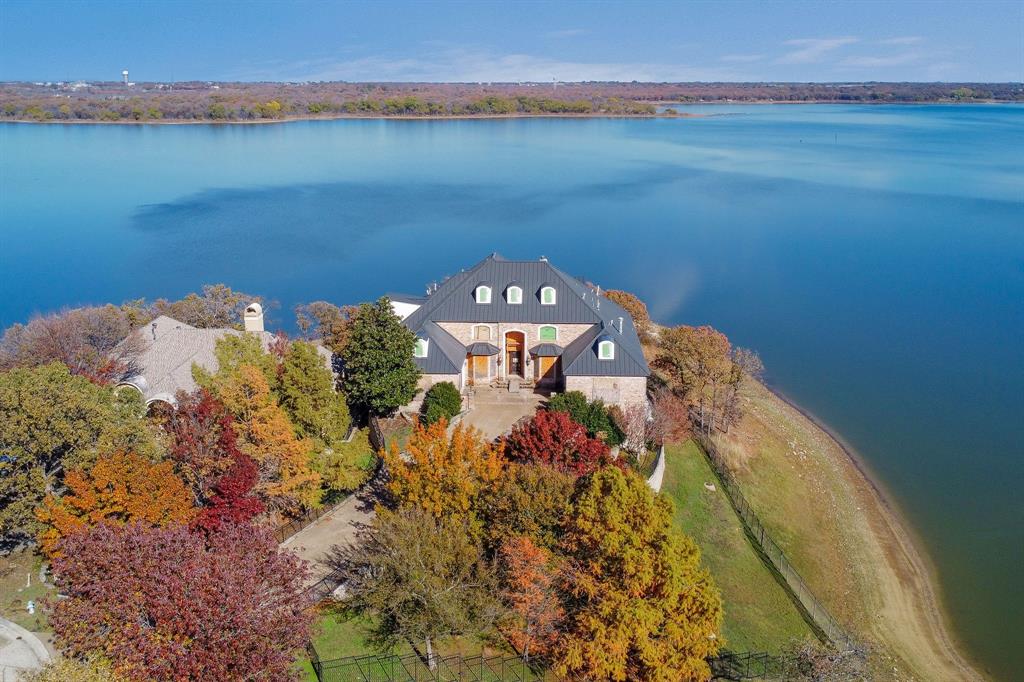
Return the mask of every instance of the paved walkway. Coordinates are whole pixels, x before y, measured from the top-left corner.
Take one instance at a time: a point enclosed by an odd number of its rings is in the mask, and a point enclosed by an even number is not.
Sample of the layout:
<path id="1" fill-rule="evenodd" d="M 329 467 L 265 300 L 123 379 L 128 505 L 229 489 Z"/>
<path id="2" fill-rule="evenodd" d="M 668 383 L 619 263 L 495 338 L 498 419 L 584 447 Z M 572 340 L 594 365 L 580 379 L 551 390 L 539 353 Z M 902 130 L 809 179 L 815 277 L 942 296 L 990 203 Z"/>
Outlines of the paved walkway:
<path id="1" fill-rule="evenodd" d="M 485 438 L 493 439 L 509 432 L 514 424 L 522 418 L 532 416 L 540 404 L 547 398 L 543 395 L 524 388 L 521 393 L 510 393 L 504 389 L 481 388 L 477 389 L 471 400 L 471 409 L 463 419 L 462 423 L 479 429 Z"/>
<path id="2" fill-rule="evenodd" d="M 15 682 L 18 678 L 20 672 L 37 670 L 50 661 L 51 657 L 45 646 L 35 635 L 14 623 L 0 617 L 0 679 L 4 682 Z"/>
<path id="3" fill-rule="evenodd" d="M 332 560 L 337 556 L 337 548 L 345 548 L 354 544 L 360 532 L 369 527 L 373 518 L 382 483 L 382 476 L 380 472 L 376 477 L 347 499 L 335 509 L 284 542 L 281 546 L 292 550 L 301 558 L 311 562 L 310 586 L 333 571 Z"/>

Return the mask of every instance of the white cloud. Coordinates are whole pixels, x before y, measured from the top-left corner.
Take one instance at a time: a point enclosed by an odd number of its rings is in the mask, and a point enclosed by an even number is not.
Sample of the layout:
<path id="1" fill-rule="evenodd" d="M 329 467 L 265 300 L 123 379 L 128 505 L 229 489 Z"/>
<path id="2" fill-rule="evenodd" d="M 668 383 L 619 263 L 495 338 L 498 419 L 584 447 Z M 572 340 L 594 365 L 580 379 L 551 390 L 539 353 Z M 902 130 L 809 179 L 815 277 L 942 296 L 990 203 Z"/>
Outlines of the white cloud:
<path id="1" fill-rule="evenodd" d="M 875 68 L 895 66 L 910 64 L 920 61 L 923 57 L 922 53 L 918 52 L 907 52 L 898 54 L 881 56 L 852 56 L 844 59 L 838 64 L 842 67 L 862 67 Z"/>
<path id="2" fill-rule="evenodd" d="M 352 59 L 336 59 L 326 58 L 299 61 L 286 64 L 270 62 L 256 65 L 234 75 L 241 80 L 328 81 L 338 80 L 355 81 L 485 82 L 549 82 L 553 79 L 561 81 L 688 81 L 743 80 L 743 76 L 726 67 L 701 67 L 682 64 L 648 62 L 574 62 L 527 54 L 496 54 L 483 50 L 443 49 L 415 58 L 376 55 Z"/>
<path id="3" fill-rule="evenodd" d="M 785 45 L 797 48 L 781 56 L 776 62 L 780 64 L 808 64 L 818 62 L 829 53 L 844 46 L 858 42 L 859 38 L 847 36 L 835 38 L 817 38 L 795 39 L 785 41 Z"/>
<path id="4" fill-rule="evenodd" d="M 720 57 L 720 61 L 728 63 L 750 63 L 759 61 L 765 57 L 761 54 L 730 54 Z"/>

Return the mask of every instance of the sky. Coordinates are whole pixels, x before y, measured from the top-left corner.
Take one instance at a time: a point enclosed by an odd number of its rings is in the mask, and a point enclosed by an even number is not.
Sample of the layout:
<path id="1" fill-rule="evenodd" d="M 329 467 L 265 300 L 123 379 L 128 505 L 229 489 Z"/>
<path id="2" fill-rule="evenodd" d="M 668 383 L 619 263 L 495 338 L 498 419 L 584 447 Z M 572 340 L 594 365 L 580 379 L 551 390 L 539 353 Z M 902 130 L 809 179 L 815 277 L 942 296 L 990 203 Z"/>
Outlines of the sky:
<path id="1" fill-rule="evenodd" d="M 336 1 L 99 0 L 71 2 L 60 0 L 0 0 L 0 80 L 118 80 L 126 67 L 134 81 L 214 80 L 221 81 L 451 81 L 470 82 L 618 80 L 628 81 L 1024 81 L 1024 0 L 974 0 L 969 2 L 869 0 L 669 2 L 638 0 L 630 2 L 464 2 L 416 0 Z"/>

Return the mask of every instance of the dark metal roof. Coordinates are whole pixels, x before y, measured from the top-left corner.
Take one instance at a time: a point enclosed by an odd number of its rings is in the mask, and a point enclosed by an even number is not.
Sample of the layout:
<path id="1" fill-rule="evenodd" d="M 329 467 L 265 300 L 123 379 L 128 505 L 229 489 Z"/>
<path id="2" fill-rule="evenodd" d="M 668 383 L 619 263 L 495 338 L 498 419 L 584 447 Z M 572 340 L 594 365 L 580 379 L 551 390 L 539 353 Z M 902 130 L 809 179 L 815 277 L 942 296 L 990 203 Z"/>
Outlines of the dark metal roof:
<path id="1" fill-rule="evenodd" d="M 498 347 L 492 344 L 484 342 L 476 342 L 467 347 L 467 352 L 469 355 L 480 356 L 492 356 L 497 354 L 501 351 Z"/>
<path id="2" fill-rule="evenodd" d="M 428 321 L 423 324 L 421 328 L 415 331 L 417 336 L 429 340 L 426 358 L 413 358 L 421 371 L 426 374 L 457 374 L 461 372 L 466 353 L 466 347 L 447 332 L 433 322 Z"/>
<path id="3" fill-rule="evenodd" d="M 444 334 L 448 360 L 445 371 L 426 369 L 433 358 L 416 359 L 425 373 L 455 373 L 461 370 L 466 348 L 434 322 L 455 322 L 559 324 L 578 323 L 594 326 L 562 350 L 563 373 L 567 375 L 620 376 L 646 376 L 650 373 L 631 316 L 620 306 L 598 294 L 580 280 L 564 273 L 545 260 L 531 261 L 509 261 L 495 253 L 476 265 L 444 281 L 404 322 L 413 331 L 424 330 L 432 340 L 440 337 L 436 333 Z M 597 337 L 603 333 L 616 344 L 615 359 L 601 361 L 597 356 Z M 474 289 L 480 282 L 495 287 L 489 304 L 476 304 Z M 523 288 L 522 304 L 509 304 L 503 293 L 512 283 Z M 542 286 L 553 286 L 556 291 L 556 305 L 542 305 L 539 299 Z"/>
<path id="4" fill-rule="evenodd" d="M 533 355 L 543 357 L 553 357 L 562 356 L 564 349 L 560 346 L 553 343 L 543 343 L 537 345 L 530 349 L 530 353 Z"/>

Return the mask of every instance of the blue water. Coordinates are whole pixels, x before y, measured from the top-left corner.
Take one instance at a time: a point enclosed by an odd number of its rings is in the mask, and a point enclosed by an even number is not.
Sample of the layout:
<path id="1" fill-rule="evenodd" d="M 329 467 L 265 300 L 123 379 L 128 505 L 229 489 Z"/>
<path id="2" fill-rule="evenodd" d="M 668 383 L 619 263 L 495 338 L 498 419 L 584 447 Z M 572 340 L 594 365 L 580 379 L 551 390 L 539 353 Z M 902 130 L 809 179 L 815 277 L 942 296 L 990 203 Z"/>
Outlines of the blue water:
<path id="1" fill-rule="evenodd" d="M 1024 591 L 1021 587 L 1024 548 L 1024 345 L 1024 106 L 886 107 L 791 105 L 694 108 L 713 117 L 669 120 L 336 121 L 250 126 L 0 126 L 0 326 L 63 306 L 141 297 L 177 297 L 213 281 L 268 296 L 281 304 L 270 312 L 280 326 L 291 326 L 294 303 L 318 299 L 357 303 L 389 290 L 416 291 L 496 250 L 511 258 L 547 256 L 564 269 L 605 286 L 633 290 L 647 301 L 655 318 L 668 323 L 713 323 L 739 344 L 760 349 L 774 384 L 836 429 L 865 457 L 920 534 L 938 570 L 951 616 L 972 651 L 996 675 L 1010 680 L 1024 665 Z"/>

